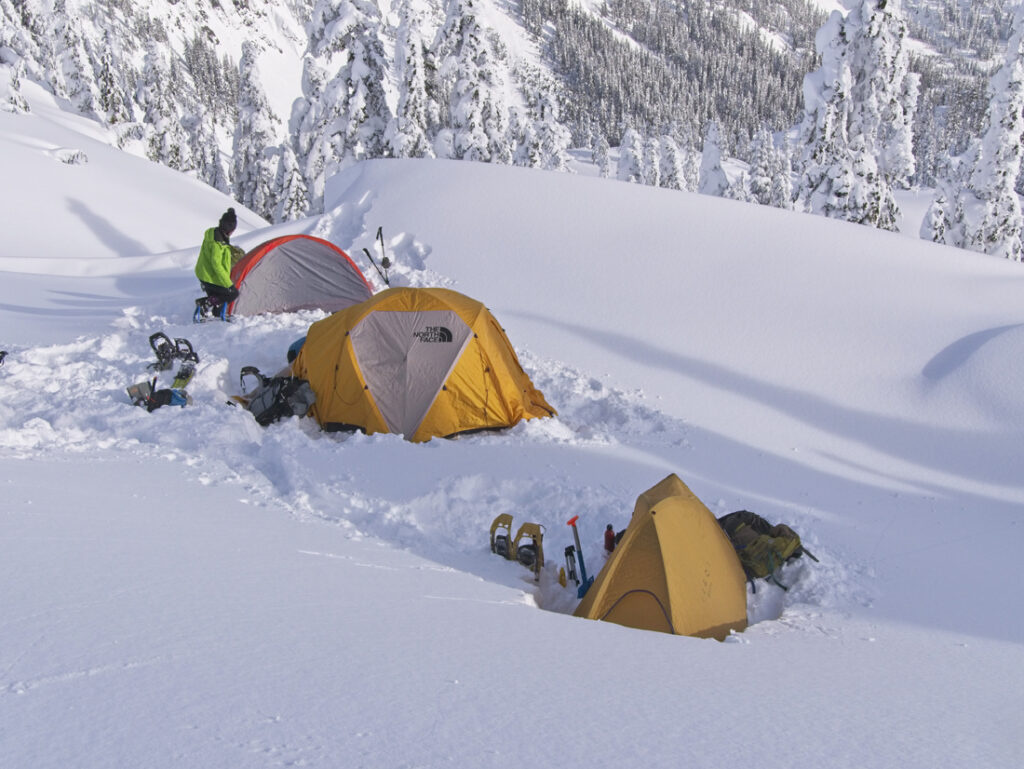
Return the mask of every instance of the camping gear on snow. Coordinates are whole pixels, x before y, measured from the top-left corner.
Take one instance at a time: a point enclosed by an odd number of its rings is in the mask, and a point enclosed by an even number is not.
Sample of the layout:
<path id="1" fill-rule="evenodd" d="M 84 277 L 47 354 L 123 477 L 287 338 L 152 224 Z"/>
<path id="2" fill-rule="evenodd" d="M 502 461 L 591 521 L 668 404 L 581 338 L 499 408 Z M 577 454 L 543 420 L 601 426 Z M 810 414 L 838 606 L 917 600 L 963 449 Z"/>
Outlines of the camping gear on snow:
<path id="1" fill-rule="evenodd" d="M 164 332 L 156 332 L 149 337 L 149 343 L 157 359 L 154 363 L 149 364 L 147 368 L 156 371 L 164 371 L 170 369 L 176 359 L 181 360 L 185 363 L 198 363 L 199 359 L 190 341 L 183 338 L 176 338 L 172 341 Z"/>
<path id="2" fill-rule="evenodd" d="M 514 538 L 510 537 L 513 518 L 509 513 L 501 513 L 493 521 L 490 528 L 490 544 L 492 552 L 510 560 L 517 560 L 535 573 L 535 579 L 539 579 L 540 572 L 544 565 L 543 544 L 543 527 L 535 523 L 523 523 Z"/>
<path id="3" fill-rule="evenodd" d="M 224 302 L 220 302 L 209 296 L 203 296 L 195 300 L 195 309 L 193 315 L 193 323 L 201 323 L 213 320 L 217 320 L 226 321 L 230 320 L 228 314 L 228 304 Z"/>
<path id="4" fill-rule="evenodd" d="M 512 546 L 515 559 L 535 573 L 535 580 L 539 580 L 540 573 L 544 565 L 543 544 L 543 528 L 537 523 L 524 523 L 518 531 L 513 541 Z"/>
<path id="5" fill-rule="evenodd" d="M 576 568 L 575 549 L 574 545 L 567 545 L 564 551 L 565 565 L 560 572 L 560 583 L 563 587 L 567 587 L 566 576 L 574 582 L 577 587 L 580 585 L 580 578 Z"/>
<path id="6" fill-rule="evenodd" d="M 580 578 L 575 580 L 578 586 L 577 597 L 582 599 L 594 582 L 594 577 L 587 577 L 584 558 L 577 527 L 577 523 L 579 516 L 577 515 L 570 519 L 567 523 L 573 530 L 575 549 L 578 557 L 580 572 Z M 568 553 L 569 547 L 566 551 L 568 558 Z"/>
<path id="7" fill-rule="evenodd" d="M 492 523 L 490 531 L 490 544 L 492 552 L 508 559 L 512 558 L 512 550 L 511 529 L 513 517 L 509 513 L 498 514 Z"/>
<path id="8" fill-rule="evenodd" d="M 130 386 L 126 389 L 134 406 L 145 407 L 149 413 L 163 406 L 170 405 L 183 407 L 192 403 L 191 396 L 181 388 L 169 388 L 155 389 L 157 379 L 153 377 L 152 381 L 143 381 Z"/>
<path id="9" fill-rule="evenodd" d="M 250 251 L 232 268 L 231 277 L 240 294 L 227 310 L 233 315 L 248 316 L 262 313 L 291 312 L 303 309 L 318 309 L 335 312 L 367 300 L 374 291 L 359 269 L 346 253 L 329 241 L 306 235 L 288 235 L 266 241 Z"/>
<path id="10" fill-rule="evenodd" d="M 251 412 L 259 425 L 266 426 L 281 419 L 293 416 L 304 417 L 315 402 L 315 397 L 308 383 L 303 379 L 288 375 L 265 376 L 256 367 L 246 366 L 240 370 L 240 385 L 244 396 L 235 399 Z M 249 376 L 256 377 L 257 384 L 254 390 L 247 394 L 245 380 Z"/>
<path id="11" fill-rule="evenodd" d="M 631 627 L 683 635 L 724 639 L 733 630 L 742 630 L 747 626 L 745 577 L 733 547 L 712 513 L 674 473 L 638 497 L 633 514 L 625 534 L 575 611 L 576 616 L 613 622 Z"/>
<path id="12" fill-rule="evenodd" d="M 376 238 L 379 241 L 381 250 L 381 265 L 377 263 L 369 249 L 363 248 L 364 252 L 387 287 L 391 287 L 387 271 L 392 264 L 386 255 L 382 231 L 382 227 L 378 227 Z"/>
<path id="13" fill-rule="evenodd" d="M 294 341 L 288 348 L 286 355 L 287 363 L 292 364 L 297 357 L 299 352 L 304 344 L 307 337 L 303 336 L 302 337 Z"/>
<path id="14" fill-rule="evenodd" d="M 182 360 L 170 388 L 156 389 L 158 377 L 131 385 L 126 389 L 134 406 L 146 407 L 147 411 L 151 412 L 165 405 L 185 406 L 192 403 L 191 397 L 185 390 L 194 376 L 199 357 L 189 340 L 181 338 L 170 339 L 164 332 L 156 332 L 149 337 L 149 343 L 157 359 L 146 368 L 159 372 L 169 370 L 173 365 L 175 360 Z"/>
<path id="15" fill-rule="evenodd" d="M 507 336 L 482 303 L 446 288 L 388 288 L 365 302 L 347 308 L 313 324 L 293 366 L 295 375 L 308 380 L 317 398 L 312 412 L 325 431 L 360 430 L 367 433 L 392 432 L 416 443 L 481 430 L 511 427 L 523 419 L 551 416 L 556 413 L 525 374 Z"/>
<path id="16" fill-rule="evenodd" d="M 789 588 L 778 579 L 777 573 L 783 564 L 804 554 L 816 561 L 815 557 L 804 548 L 798 534 L 786 524 L 773 525 L 757 514 L 746 510 L 739 510 L 721 517 L 718 522 L 733 544 L 747 578 L 755 592 L 754 579 L 762 578 L 772 582 L 785 590 Z"/>

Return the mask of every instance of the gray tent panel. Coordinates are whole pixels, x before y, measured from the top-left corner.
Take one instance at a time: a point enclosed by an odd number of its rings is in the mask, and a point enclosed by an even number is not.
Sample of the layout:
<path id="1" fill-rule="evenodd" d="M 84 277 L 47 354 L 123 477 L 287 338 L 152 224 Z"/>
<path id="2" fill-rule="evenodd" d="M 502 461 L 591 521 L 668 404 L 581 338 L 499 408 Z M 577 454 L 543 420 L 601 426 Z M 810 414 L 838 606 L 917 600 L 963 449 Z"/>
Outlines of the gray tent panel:
<path id="1" fill-rule="evenodd" d="M 454 312 L 446 310 L 433 310 L 424 312 L 382 311 L 369 314 L 350 333 L 354 354 L 375 402 L 391 432 L 410 438 L 418 428 L 472 336 L 471 328 Z"/>
<path id="2" fill-rule="evenodd" d="M 320 309 L 330 312 L 335 312 L 369 299 L 372 294 L 363 277 L 348 260 L 326 245 L 310 239 L 298 238 L 285 241 L 268 251 L 251 267 L 239 286 L 240 294 L 232 309 L 234 315 L 251 315 L 269 312 L 289 312 L 304 309 Z"/>

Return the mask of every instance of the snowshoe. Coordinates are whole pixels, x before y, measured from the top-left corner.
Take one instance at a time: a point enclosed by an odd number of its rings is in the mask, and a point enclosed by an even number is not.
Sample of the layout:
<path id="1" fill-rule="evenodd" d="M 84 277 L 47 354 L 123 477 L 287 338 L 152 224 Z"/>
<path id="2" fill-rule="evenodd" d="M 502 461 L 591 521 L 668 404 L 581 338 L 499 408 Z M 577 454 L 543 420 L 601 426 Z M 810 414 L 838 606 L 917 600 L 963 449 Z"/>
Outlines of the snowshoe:
<path id="1" fill-rule="evenodd" d="M 189 384 L 194 376 L 199 357 L 189 340 L 182 338 L 170 339 L 164 332 L 156 332 L 149 337 L 149 342 L 158 360 L 147 367 L 151 370 L 163 371 L 170 369 L 176 359 L 182 361 L 170 388 L 156 389 L 158 377 L 131 385 L 126 389 L 134 406 L 146 407 L 150 412 L 164 405 L 184 406 L 192 403 L 192 399 L 184 389 Z"/>
<path id="2" fill-rule="evenodd" d="M 190 341 L 184 338 L 175 338 L 175 353 L 176 357 L 184 361 L 189 362 L 198 363 L 199 359 L 198 355 L 195 351 Z"/>
<path id="3" fill-rule="evenodd" d="M 178 389 L 182 390 L 188 386 L 194 376 L 196 368 L 194 362 L 190 360 L 186 360 L 180 367 L 172 383 L 172 389 Z"/>
<path id="4" fill-rule="evenodd" d="M 172 365 L 174 360 L 177 356 L 176 344 L 167 335 L 162 332 L 156 332 L 149 337 L 149 343 L 157 358 L 156 362 L 149 364 L 148 368 L 155 371 L 163 371 L 169 369 Z"/>
<path id="5" fill-rule="evenodd" d="M 219 320 L 226 321 L 229 319 L 227 313 L 227 303 L 219 302 L 206 295 L 195 300 L 196 307 L 193 316 L 193 322 L 197 323 L 201 323 L 213 320 Z"/>

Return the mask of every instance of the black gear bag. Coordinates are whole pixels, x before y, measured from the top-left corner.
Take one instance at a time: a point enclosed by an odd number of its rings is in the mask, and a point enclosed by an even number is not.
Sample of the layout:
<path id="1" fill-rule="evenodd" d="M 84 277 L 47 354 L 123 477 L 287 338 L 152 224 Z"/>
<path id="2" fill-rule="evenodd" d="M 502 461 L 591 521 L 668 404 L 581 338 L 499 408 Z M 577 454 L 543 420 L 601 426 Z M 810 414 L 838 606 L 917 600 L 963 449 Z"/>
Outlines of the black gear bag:
<path id="1" fill-rule="evenodd" d="M 240 383 L 244 394 L 246 390 L 245 381 L 246 376 L 253 376 L 258 380 L 258 384 L 250 394 L 245 395 L 245 406 L 252 413 L 258 424 L 265 426 L 284 418 L 295 416 L 304 417 L 315 402 L 315 395 L 306 380 L 290 376 L 280 376 L 268 377 L 260 373 L 256 367 L 246 366 L 241 370 Z"/>

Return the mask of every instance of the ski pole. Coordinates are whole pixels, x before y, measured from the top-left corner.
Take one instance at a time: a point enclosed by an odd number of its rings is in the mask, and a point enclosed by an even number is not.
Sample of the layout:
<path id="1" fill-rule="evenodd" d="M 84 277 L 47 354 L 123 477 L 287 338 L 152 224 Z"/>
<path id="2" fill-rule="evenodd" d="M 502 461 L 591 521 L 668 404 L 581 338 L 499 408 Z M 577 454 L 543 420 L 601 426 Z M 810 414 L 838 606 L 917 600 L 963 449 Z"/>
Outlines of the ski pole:
<path id="1" fill-rule="evenodd" d="M 385 283 L 385 284 L 389 286 L 389 283 L 386 277 L 368 249 L 364 247 L 363 249 L 362 249 L 381 278 Z"/>
<path id="2" fill-rule="evenodd" d="M 362 249 L 385 284 L 390 287 L 389 277 L 386 270 L 390 267 L 390 260 L 386 257 L 382 230 L 382 226 L 379 228 L 375 237 L 379 240 L 381 248 L 382 260 L 379 266 L 368 248 Z M 381 269 L 381 264 L 384 269 Z"/>
<path id="3" fill-rule="evenodd" d="M 380 244 L 381 254 L 381 263 L 386 273 L 391 264 L 390 260 L 387 256 L 382 231 L 382 226 L 379 226 L 376 236 Z"/>

